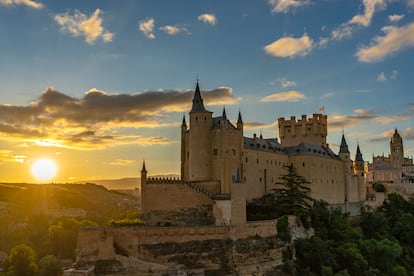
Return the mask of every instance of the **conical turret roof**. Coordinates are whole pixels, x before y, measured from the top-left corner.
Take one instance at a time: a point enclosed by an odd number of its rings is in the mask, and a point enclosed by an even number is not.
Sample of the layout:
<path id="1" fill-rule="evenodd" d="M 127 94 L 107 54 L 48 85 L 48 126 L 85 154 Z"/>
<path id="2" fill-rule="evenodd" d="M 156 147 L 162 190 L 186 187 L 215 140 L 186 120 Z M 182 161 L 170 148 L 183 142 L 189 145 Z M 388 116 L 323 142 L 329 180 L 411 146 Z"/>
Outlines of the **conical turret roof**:
<path id="1" fill-rule="evenodd" d="M 203 100 L 201 96 L 198 80 L 197 82 L 195 92 L 193 100 L 193 104 L 192 107 L 191 112 L 201 112 L 206 111 L 205 106 L 204 108 Z"/>
<path id="2" fill-rule="evenodd" d="M 342 136 L 341 142 L 340 149 L 339 153 L 347 153 L 349 154 L 350 152 L 347 144 L 345 138 L 344 133 Z"/>

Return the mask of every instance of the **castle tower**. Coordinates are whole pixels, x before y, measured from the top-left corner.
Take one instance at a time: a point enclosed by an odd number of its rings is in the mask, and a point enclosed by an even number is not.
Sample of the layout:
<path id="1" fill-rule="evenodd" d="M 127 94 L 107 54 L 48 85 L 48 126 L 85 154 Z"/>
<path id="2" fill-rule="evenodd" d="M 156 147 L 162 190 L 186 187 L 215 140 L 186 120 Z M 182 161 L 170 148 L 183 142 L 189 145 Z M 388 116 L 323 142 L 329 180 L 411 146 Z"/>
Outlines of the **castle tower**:
<path id="1" fill-rule="evenodd" d="M 295 116 L 291 116 L 290 120 L 286 120 L 285 118 L 278 118 L 279 132 L 279 137 L 283 146 L 296 146 L 302 142 L 306 142 L 317 145 L 327 146 L 326 140 L 327 134 L 327 115 L 319 114 L 313 114 L 313 118 L 307 118 L 307 115 L 302 115 L 301 119 L 297 120 Z"/>
<path id="2" fill-rule="evenodd" d="M 341 160 L 345 161 L 349 161 L 350 159 L 350 152 L 347 144 L 345 138 L 344 134 L 342 134 L 341 144 L 340 145 L 339 156 Z"/>
<path id="3" fill-rule="evenodd" d="M 363 176 L 364 174 L 364 162 L 361 151 L 360 150 L 359 144 L 358 144 L 355 158 L 354 165 L 354 173 L 355 175 L 359 175 Z"/>
<path id="4" fill-rule="evenodd" d="M 229 123 L 227 117 L 225 107 L 223 107 L 222 117 L 221 118 L 220 123 L 221 143 L 220 141 L 221 149 L 220 148 L 221 156 L 221 189 L 220 189 L 222 194 L 228 194 L 230 193 L 230 189 L 229 172 L 228 173 L 229 165 L 228 150 L 227 146 L 228 143 L 227 138 L 228 140 L 227 129 L 227 124 Z"/>
<path id="5" fill-rule="evenodd" d="M 186 162 L 186 134 L 188 129 L 187 126 L 184 114 L 183 117 L 181 128 L 181 179 L 186 179 L 186 172 L 185 168 Z"/>
<path id="6" fill-rule="evenodd" d="M 344 134 L 342 134 L 342 136 L 339 153 L 338 152 L 339 157 L 344 163 L 344 179 L 345 197 L 345 201 L 353 200 L 353 192 L 354 188 L 352 184 L 352 178 L 354 173 L 352 160 L 350 158 L 350 153 Z"/>
<path id="7" fill-rule="evenodd" d="M 243 133 L 243 123 L 241 113 L 239 110 L 237 124 L 237 129 L 241 130 Z"/>
<path id="8" fill-rule="evenodd" d="M 141 190 L 140 188 L 141 196 L 141 213 L 145 213 L 146 211 L 146 202 L 145 202 L 147 197 L 146 196 L 146 186 L 147 176 L 147 172 L 145 164 L 145 160 L 144 159 L 141 171 Z"/>
<path id="9" fill-rule="evenodd" d="M 390 144 L 390 150 L 391 164 L 396 168 L 401 169 L 404 161 L 404 155 L 403 142 L 402 138 L 398 132 L 396 128 L 395 131 L 391 139 Z"/>
<path id="10" fill-rule="evenodd" d="M 190 126 L 188 138 L 188 150 L 186 149 L 188 153 L 188 164 L 189 170 L 188 175 L 188 179 L 192 181 L 203 181 L 210 180 L 211 176 L 211 140 L 210 133 L 212 126 L 212 112 L 206 110 L 204 106 L 199 87 L 198 80 L 197 82 L 193 101 L 192 108 L 189 114 L 190 118 Z"/>

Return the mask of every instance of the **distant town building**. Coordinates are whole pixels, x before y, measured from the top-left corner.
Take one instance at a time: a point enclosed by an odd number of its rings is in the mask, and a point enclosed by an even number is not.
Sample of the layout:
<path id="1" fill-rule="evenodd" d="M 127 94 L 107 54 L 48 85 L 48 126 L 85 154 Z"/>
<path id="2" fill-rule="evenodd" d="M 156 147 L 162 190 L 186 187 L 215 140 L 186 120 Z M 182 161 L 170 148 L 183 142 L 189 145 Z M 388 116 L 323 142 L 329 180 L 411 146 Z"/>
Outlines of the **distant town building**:
<path id="1" fill-rule="evenodd" d="M 373 162 L 370 164 L 368 164 L 367 184 L 372 184 L 376 183 L 387 184 L 414 183 L 414 168 L 413 159 L 411 158 L 404 157 L 404 153 L 403 140 L 396 128 L 395 131 L 390 141 L 390 154 L 387 156 L 373 156 Z"/>

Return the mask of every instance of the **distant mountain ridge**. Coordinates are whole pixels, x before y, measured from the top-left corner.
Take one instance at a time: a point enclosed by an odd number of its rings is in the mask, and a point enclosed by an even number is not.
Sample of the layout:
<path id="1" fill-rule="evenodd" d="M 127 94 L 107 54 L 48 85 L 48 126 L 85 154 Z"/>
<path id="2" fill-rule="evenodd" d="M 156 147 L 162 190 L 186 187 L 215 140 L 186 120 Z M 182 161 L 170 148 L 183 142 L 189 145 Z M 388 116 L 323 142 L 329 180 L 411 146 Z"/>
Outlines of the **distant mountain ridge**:
<path id="1" fill-rule="evenodd" d="M 108 189 L 115 190 L 129 190 L 140 189 L 141 184 L 141 180 L 140 177 L 128 177 L 130 178 L 111 179 L 107 179 L 89 180 L 85 182 L 93 183 L 104 186 Z M 153 175 L 149 177 L 168 178 L 179 178 L 179 175 L 173 174 L 169 174 L 165 175 Z"/>

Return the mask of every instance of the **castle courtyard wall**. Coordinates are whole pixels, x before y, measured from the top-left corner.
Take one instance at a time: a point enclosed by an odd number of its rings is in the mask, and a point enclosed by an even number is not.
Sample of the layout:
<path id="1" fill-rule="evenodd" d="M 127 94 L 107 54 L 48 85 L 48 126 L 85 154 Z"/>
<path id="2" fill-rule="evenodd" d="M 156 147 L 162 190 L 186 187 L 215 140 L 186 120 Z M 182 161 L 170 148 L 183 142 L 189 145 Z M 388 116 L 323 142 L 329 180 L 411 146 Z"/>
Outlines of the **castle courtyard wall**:
<path id="1" fill-rule="evenodd" d="M 187 185 L 182 182 L 172 183 L 165 183 L 164 185 L 160 179 L 159 183 L 146 183 L 144 188 L 146 195 L 146 212 L 150 212 L 156 210 L 172 211 L 185 208 L 194 208 L 200 205 L 204 205 L 213 204 L 210 198 L 204 194 L 194 191 L 191 187 Z"/>

